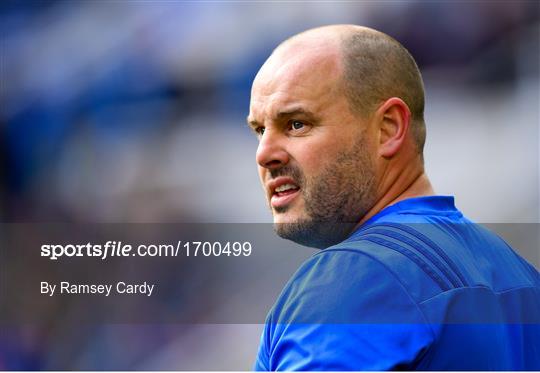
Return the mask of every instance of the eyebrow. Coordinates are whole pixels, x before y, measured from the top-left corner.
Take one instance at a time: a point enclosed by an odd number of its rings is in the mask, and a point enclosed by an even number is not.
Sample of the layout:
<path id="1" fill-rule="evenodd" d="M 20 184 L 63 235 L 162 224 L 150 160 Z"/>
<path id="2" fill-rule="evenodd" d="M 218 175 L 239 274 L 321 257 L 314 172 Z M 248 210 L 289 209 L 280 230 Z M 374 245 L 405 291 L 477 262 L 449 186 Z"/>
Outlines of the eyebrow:
<path id="1" fill-rule="evenodd" d="M 303 107 L 292 107 L 287 109 L 281 110 L 277 112 L 273 119 L 276 120 L 301 114 L 313 118 L 315 121 L 317 118 L 314 113 L 308 110 Z M 247 120 L 248 126 L 254 128 L 260 125 L 260 123 L 253 119 L 252 120 L 248 115 Z"/>

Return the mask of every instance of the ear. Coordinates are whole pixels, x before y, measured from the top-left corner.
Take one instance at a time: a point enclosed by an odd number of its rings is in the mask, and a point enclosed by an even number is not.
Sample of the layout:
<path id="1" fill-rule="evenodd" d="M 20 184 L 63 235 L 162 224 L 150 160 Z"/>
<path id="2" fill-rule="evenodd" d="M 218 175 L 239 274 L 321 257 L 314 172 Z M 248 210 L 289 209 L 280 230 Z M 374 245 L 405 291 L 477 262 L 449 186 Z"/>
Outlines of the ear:
<path id="1" fill-rule="evenodd" d="M 402 146 L 405 140 L 410 124 L 411 118 L 411 114 L 410 110 L 405 102 L 399 98 L 394 97 L 385 101 L 376 111 L 376 116 L 379 120 L 379 136 L 378 153 L 382 156 L 387 158 L 395 155 Z"/>

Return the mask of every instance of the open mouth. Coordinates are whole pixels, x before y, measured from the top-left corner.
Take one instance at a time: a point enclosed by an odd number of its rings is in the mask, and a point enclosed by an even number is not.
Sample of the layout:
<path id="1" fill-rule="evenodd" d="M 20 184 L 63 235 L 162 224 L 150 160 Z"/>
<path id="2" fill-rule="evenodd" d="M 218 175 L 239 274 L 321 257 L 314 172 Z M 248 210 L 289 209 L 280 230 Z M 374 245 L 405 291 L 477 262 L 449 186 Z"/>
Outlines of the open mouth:
<path id="1" fill-rule="evenodd" d="M 291 203 L 294 198 L 299 194 L 300 188 L 296 185 L 292 183 L 285 183 L 280 185 L 275 188 L 271 197 L 271 206 L 274 208 L 280 208 L 284 207 L 290 203 Z"/>

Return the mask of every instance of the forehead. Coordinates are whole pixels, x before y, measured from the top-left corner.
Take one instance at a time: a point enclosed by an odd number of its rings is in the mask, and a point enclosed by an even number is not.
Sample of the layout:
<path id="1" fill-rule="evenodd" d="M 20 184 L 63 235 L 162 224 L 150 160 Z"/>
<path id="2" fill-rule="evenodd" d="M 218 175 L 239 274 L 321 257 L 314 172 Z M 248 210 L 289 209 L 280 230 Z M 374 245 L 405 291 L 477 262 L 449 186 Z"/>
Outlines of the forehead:
<path id="1" fill-rule="evenodd" d="M 277 50 L 266 62 L 260 70 L 254 81 L 251 94 L 250 117 L 257 117 L 270 115 L 285 106 L 299 104 L 303 106 L 309 106 L 309 110 L 316 111 L 320 105 L 326 105 L 329 100 L 333 100 L 341 89 L 340 81 L 342 66 L 340 53 L 336 46 L 328 43 L 323 43 L 307 45 L 292 44 Z"/>

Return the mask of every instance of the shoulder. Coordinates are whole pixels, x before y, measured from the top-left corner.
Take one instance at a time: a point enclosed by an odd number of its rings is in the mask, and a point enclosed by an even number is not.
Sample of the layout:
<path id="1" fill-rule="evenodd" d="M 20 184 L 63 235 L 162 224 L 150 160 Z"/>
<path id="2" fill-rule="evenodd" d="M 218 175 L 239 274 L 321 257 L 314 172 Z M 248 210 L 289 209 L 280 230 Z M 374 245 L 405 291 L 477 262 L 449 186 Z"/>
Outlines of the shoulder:
<path id="1" fill-rule="evenodd" d="M 314 255 L 304 263 L 287 283 L 270 314 L 272 323 L 371 323 L 422 322 L 415 299 L 411 296 L 408 287 L 399 276 L 393 264 L 391 265 L 376 252 L 379 245 L 364 241 L 360 246 L 348 243 L 328 248 Z"/>
<path id="2" fill-rule="evenodd" d="M 286 286 L 270 313 L 263 334 L 259 359 L 267 367 L 272 370 L 384 370 L 412 364 L 433 341 L 434 335 L 414 300 L 392 270 L 375 257 L 359 249 L 340 246 L 324 250 L 313 256 L 302 265 Z"/>

